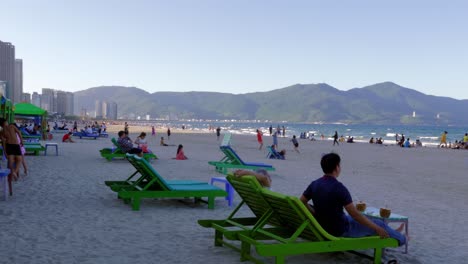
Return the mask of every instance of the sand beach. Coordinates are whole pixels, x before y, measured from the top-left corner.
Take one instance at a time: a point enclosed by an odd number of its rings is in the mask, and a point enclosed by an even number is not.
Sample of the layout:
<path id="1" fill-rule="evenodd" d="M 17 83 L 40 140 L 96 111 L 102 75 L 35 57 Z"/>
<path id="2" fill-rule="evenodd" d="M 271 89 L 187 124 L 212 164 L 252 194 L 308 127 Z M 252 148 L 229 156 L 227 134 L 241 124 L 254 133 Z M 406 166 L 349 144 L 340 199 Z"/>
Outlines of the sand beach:
<path id="1" fill-rule="evenodd" d="M 215 210 L 209 210 L 206 204 L 194 204 L 188 200 L 143 200 L 140 211 L 132 211 L 130 206 L 117 199 L 116 194 L 103 184 L 107 180 L 123 180 L 135 170 L 126 160 L 107 161 L 99 156 L 99 149 L 112 146 L 109 139 L 75 139 L 77 143 L 60 143 L 60 135 L 51 140 L 59 144 L 59 156 L 52 150 L 48 156 L 26 156 L 30 174 L 13 184 L 14 196 L 5 201 L 0 201 L 0 263 L 217 263 L 240 263 L 238 253 L 228 248 L 213 246 L 213 230 L 199 227 L 197 219 L 223 219 L 233 210 L 224 199 L 216 199 Z M 406 149 L 393 146 L 362 144 L 345 144 L 333 147 L 331 141 L 320 141 L 299 140 L 301 154 L 294 153 L 292 143 L 286 138 L 279 138 L 279 148 L 287 150 L 286 160 L 268 160 L 265 150 L 259 151 L 255 136 L 233 135 L 232 146 L 244 160 L 271 163 L 277 168 L 271 174 L 273 191 L 300 196 L 309 183 L 322 175 L 319 163 L 322 154 L 334 151 L 342 156 L 342 173 L 339 180 L 347 186 L 355 201 L 362 200 L 374 207 L 387 206 L 395 212 L 409 217 L 410 242 L 408 254 L 404 254 L 402 248 L 388 250 L 386 259 L 396 259 L 401 263 L 465 263 L 468 257 L 466 240 L 468 212 L 466 203 L 468 199 L 468 151 L 431 148 Z M 169 141 L 163 128 L 153 138 L 150 127 L 139 128 L 131 127 L 130 132 L 133 139 L 143 130 L 148 133 L 149 147 L 160 159 L 150 162 L 165 179 L 191 179 L 209 182 L 212 176 L 221 176 L 206 162 L 222 158 L 215 133 L 184 133 L 180 130 L 173 130 Z M 286 263 L 372 263 L 368 260 L 348 253 L 314 254 L 288 257 Z M 159 140 L 162 135 L 168 144 L 183 144 L 188 160 L 183 161 L 175 160 L 176 146 L 160 147 Z M 109 128 L 110 137 L 115 136 L 118 129 Z M 264 137 L 265 145 L 271 144 L 271 137 Z M 265 259 L 265 263 L 273 263 L 273 259 Z M 6 161 L 1 161 L 1 166 L 6 168 Z M 236 195 L 235 205 L 241 200 Z M 247 209 L 241 214 L 249 215 Z"/>

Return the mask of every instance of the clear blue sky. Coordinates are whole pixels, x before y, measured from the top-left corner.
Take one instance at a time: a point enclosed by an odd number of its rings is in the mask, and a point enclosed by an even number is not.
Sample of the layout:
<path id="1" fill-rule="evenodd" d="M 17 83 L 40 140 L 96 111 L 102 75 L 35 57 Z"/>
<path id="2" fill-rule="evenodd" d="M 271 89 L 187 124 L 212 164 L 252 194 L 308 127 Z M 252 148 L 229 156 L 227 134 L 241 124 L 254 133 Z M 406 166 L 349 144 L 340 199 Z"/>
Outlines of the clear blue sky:
<path id="1" fill-rule="evenodd" d="M 24 59 L 24 91 L 39 91 L 44 87 L 72 91 L 103 85 L 135 86 L 151 92 L 162 91 L 214 91 L 236 93 L 271 90 L 299 83 L 327 83 L 341 90 L 346 90 L 385 81 L 391 81 L 427 94 L 448 96 L 460 99 L 468 99 L 468 21 L 468 5 L 463 1 L 299 1 L 212 0 L 162 1 L 52 0 L 42 1 L 2 0 L 0 4 L 0 40 L 11 42 L 16 46 L 17 57 Z"/>

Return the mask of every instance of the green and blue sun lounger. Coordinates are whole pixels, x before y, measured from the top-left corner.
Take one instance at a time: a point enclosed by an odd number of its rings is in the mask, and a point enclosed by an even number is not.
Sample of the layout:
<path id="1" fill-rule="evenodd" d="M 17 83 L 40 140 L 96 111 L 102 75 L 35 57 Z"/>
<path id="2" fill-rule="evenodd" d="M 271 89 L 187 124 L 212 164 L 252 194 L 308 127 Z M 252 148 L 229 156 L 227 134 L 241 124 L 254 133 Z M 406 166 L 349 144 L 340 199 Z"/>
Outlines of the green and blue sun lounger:
<path id="1" fill-rule="evenodd" d="M 248 226 L 244 225 L 240 231 L 233 231 L 217 232 L 215 236 L 215 246 L 226 244 L 221 240 L 223 235 L 229 239 L 237 239 L 241 241 L 240 249 L 241 255 L 241 261 L 248 260 L 258 263 L 263 263 L 261 260 L 251 254 L 251 249 L 255 249 L 257 255 L 264 257 L 274 257 L 277 264 L 285 263 L 285 256 L 317 253 L 374 249 L 373 263 L 381 263 L 382 252 L 384 248 L 398 246 L 397 240 L 391 238 L 383 239 L 377 236 L 354 238 L 335 237 L 327 233 L 319 224 L 302 202 L 296 197 L 279 194 L 263 188 L 259 188 L 251 181 L 258 181 L 252 176 L 247 176 L 239 179 L 227 178 L 232 182 L 235 189 L 241 188 L 246 192 L 257 192 L 259 196 L 255 200 L 260 201 L 263 215 L 258 219 L 254 225 Z M 209 220 L 200 220 L 199 225 L 207 224 Z M 218 230 L 217 223 L 213 222 L 210 226 Z M 235 181 L 244 182 L 243 184 L 235 184 Z M 253 204 L 248 206 L 252 208 Z"/>
<path id="2" fill-rule="evenodd" d="M 105 148 L 100 150 L 100 155 L 104 158 L 105 158 L 109 161 L 113 160 L 115 158 L 126 158 L 126 154 L 120 147 L 117 143 L 117 139 L 113 138 L 111 140 L 114 146 L 113 148 Z M 153 153 L 143 153 L 143 158 L 149 161 L 153 158 L 158 160 L 157 156 Z"/>
<path id="3" fill-rule="evenodd" d="M 138 172 L 142 172 L 145 174 L 140 174 L 140 178 L 136 180 L 132 181 L 130 177 L 126 183 L 121 182 L 109 181 L 105 182 L 110 188 L 118 194 L 118 198 L 123 199 L 125 203 L 131 203 L 133 210 L 139 210 L 141 199 L 146 198 L 193 198 L 197 201 L 203 201 L 202 198 L 207 198 L 208 208 L 210 209 L 214 209 L 214 202 L 216 197 L 223 197 L 227 196 L 227 192 L 215 186 L 206 183 L 191 181 L 184 182 L 182 181 L 167 181 L 159 175 L 156 171 L 146 160 L 131 154 L 127 154 L 126 156 L 130 163 L 135 166 Z"/>
<path id="4" fill-rule="evenodd" d="M 268 164 L 260 163 L 244 162 L 239 156 L 231 147 L 232 146 L 226 145 L 228 146 L 220 146 L 220 150 L 226 155 L 219 161 L 209 161 L 208 164 L 215 166 L 216 171 L 225 174 L 227 173 L 228 169 L 264 169 L 269 171 L 273 171 L 276 169 L 272 165 Z"/>

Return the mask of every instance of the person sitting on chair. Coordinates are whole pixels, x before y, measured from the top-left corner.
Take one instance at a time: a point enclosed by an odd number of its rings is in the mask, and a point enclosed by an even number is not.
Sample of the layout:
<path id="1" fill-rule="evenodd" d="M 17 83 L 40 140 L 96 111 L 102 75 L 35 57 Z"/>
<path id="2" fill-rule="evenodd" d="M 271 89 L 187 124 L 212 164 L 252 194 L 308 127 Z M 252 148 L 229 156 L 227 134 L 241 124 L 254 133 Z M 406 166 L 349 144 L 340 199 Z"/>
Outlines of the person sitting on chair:
<path id="1" fill-rule="evenodd" d="M 121 149 L 126 153 L 132 154 L 136 154 L 141 157 L 143 157 L 143 153 L 142 149 L 133 147 L 133 144 L 129 137 L 128 137 L 124 131 L 119 131 L 118 134 L 119 138 L 117 141 L 118 144 Z"/>
<path id="2" fill-rule="evenodd" d="M 399 246 L 406 244 L 406 237 L 401 233 L 404 227 L 404 223 L 396 230 L 388 226 L 383 220 L 377 219 L 369 219 L 357 210 L 352 200 L 351 195 L 348 190 L 338 179 L 341 173 L 341 167 L 340 165 L 341 159 L 339 155 L 334 153 L 330 153 L 323 156 L 320 162 L 324 175 L 310 184 L 303 193 L 300 199 L 314 216 L 322 227 L 329 233 L 334 236 L 341 237 L 351 237 L 353 238 L 378 235 L 382 238 L 392 238 L 397 239 Z M 309 199 L 313 201 L 313 206 L 308 203 Z M 343 208 L 347 211 L 348 215 L 343 212 Z"/>
<path id="3" fill-rule="evenodd" d="M 256 177 L 256 178 L 258 181 L 263 187 L 270 188 L 271 186 L 272 181 L 270 176 L 266 170 L 262 169 L 258 169 L 254 171 L 246 170 L 238 170 L 234 171 L 233 175 L 236 177 L 248 176 L 248 175 Z"/>

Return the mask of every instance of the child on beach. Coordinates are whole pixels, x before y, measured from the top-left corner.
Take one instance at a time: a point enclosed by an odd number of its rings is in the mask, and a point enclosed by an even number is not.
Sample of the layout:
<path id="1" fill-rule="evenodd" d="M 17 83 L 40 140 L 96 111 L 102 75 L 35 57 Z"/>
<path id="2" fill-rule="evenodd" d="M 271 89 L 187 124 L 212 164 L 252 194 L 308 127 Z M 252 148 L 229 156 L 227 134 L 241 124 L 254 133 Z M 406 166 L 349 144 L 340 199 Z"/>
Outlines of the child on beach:
<path id="1" fill-rule="evenodd" d="M 291 140 L 294 146 L 294 150 L 298 153 L 300 153 L 298 149 L 299 145 L 298 141 L 297 140 L 295 135 L 294 134 L 292 139 L 293 140 Z"/>
<path id="2" fill-rule="evenodd" d="M 72 132 L 69 132 L 65 134 L 62 138 L 62 142 L 65 142 L 74 143 L 76 142 L 72 140 Z"/>
<path id="3" fill-rule="evenodd" d="M 441 136 L 440 145 L 439 143 L 438 147 L 442 147 L 442 144 L 446 149 L 447 147 L 447 136 L 448 132 L 446 131 L 444 131 Z"/>
<path id="4" fill-rule="evenodd" d="M 148 146 L 146 138 L 146 134 L 145 132 L 141 132 L 141 133 L 136 139 L 134 143 L 138 145 L 138 147 L 142 149 L 144 153 L 148 153 Z"/>
<path id="5" fill-rule="evenodd" d="M 179 160 L 184 160 L 188 159 L 185 155 L 183 149 L 183 145 L 179 144 L 177 151 L 176 158 L 174 159 Z"/>
<path id="6" fill-rule="evenodd" d="M 22 157 L 21 158 L 21 165 L 22 165 L 24 170 L 24 174 L 27 175 L 27 166 L 26 161 L 24 155 L 25 157 L 26 152 L 25 148 L 20 138 L 19 134 L 16 134 L 18 142 L 21 142 L 20 145 Z M 18 170 L 18 178 L 20 174 L 19 173 L 19 167 Z"/>
<path id="7" fill-rule="evenodd" d="M 261 150 L 263 146 L 263 140 L 262 136 L 263 136 L 262 132 L 258 129 L 257 130 L 257 140 L 259 144 L 259 150 Z"/>
<path id="8" fill-rule="evenodd" d="M 339 145 L 338 138 L 338 134 L 336 130 L 335 133 L 333 136 L 334 141 L 333 142 L 333 147 L 335 144 Z"/>
<path id="9" fill-rule="evenodd" d="M 160 146 L 170 146 L 164 142 L 164 137 L 161 137 L 160 144 Z"/>

